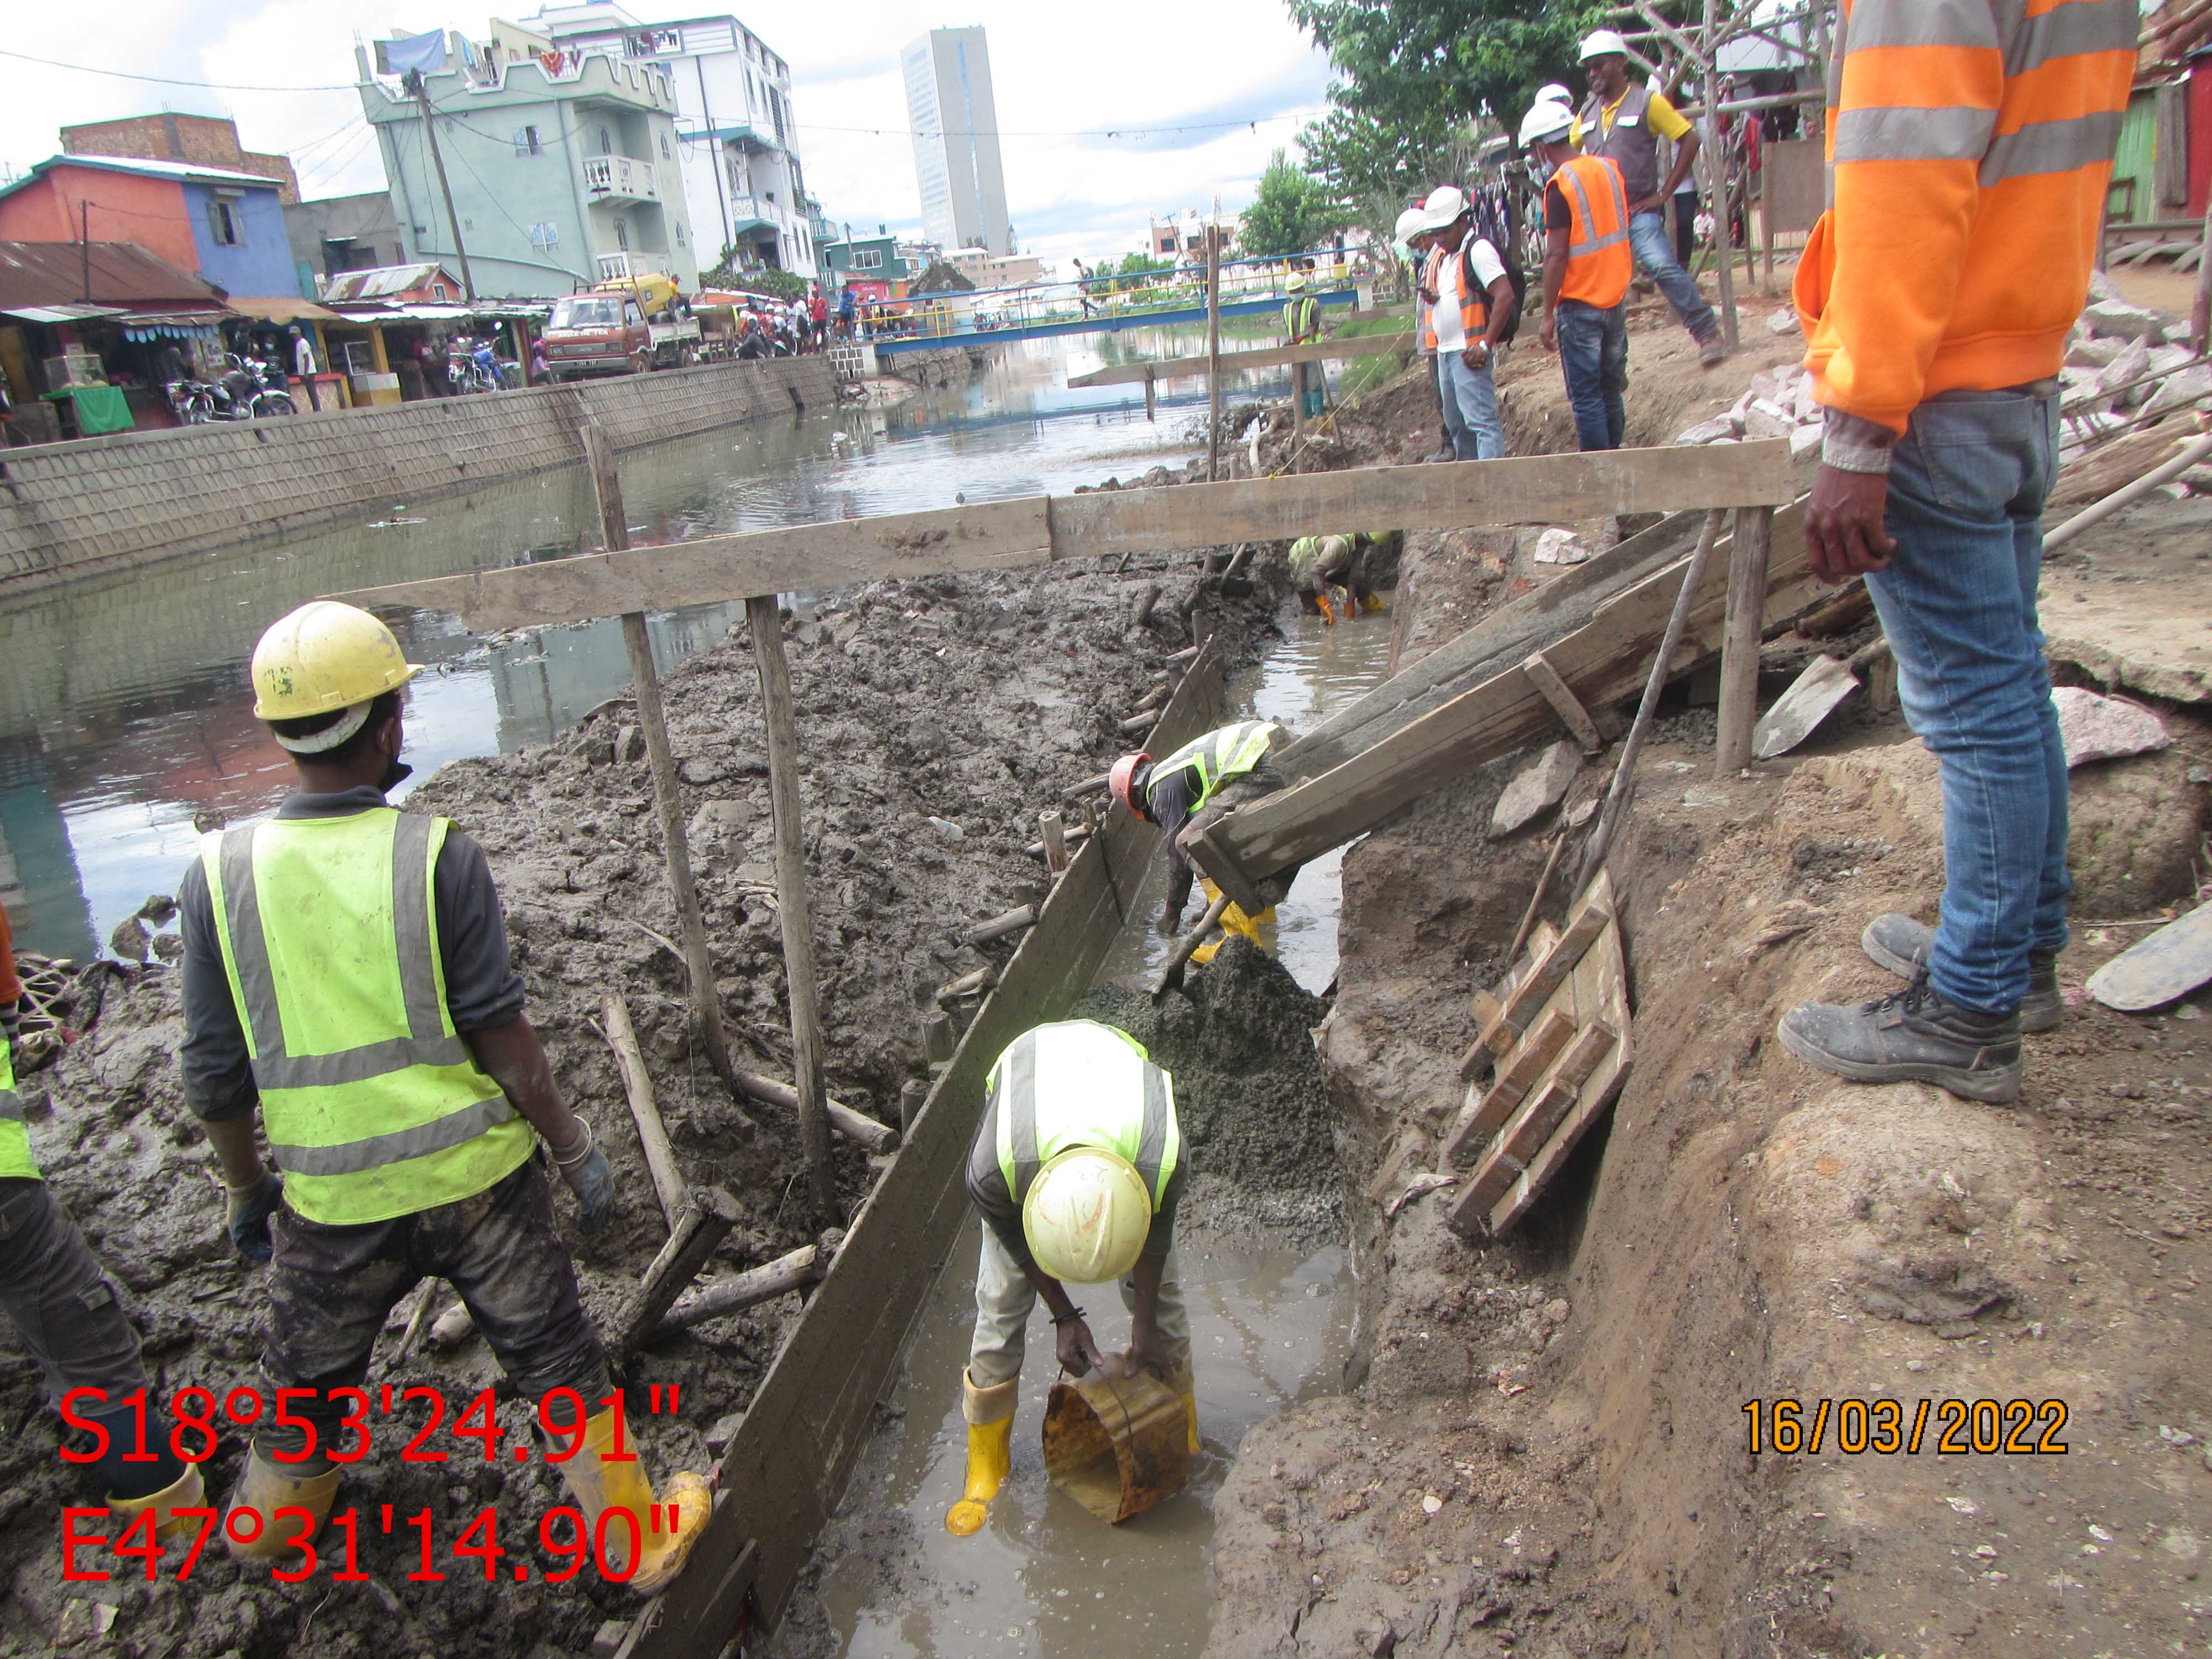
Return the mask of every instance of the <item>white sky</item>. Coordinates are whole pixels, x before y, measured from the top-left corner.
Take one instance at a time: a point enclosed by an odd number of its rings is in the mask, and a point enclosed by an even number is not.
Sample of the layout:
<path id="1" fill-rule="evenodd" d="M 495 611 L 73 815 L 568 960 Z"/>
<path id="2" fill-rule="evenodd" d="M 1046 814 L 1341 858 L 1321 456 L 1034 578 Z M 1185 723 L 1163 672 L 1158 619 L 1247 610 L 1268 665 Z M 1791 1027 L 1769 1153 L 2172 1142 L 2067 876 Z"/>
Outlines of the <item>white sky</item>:
<path id="1" fill-rule="evenodd" d="M 732 11 L 791 64 L 799 153 L 810 187 L 836 220 L 919 236 L 921 219 L 897 52 L 929 27 L 981 24 L 988 29 L 1012 222 L 1022 246 L 1048 258 L 1117 256 L 1139 246 L 1147 212 L 1246 206 L 1268 157 L 1323 108 L 1327 63 L 1291 22 L 1280 0 L 1125 0 L 1103 9 L 976 0 L 951 15 L 870 0 L 836 0 L 787 9 L 641 0 L 624 8 L 646 22 Z M 288 91 L 204 90 L 77 73 L 0 54 L 0 161 L 18 172 L 58 151 L 59 125 L 161 111 L 234 116 L 247 149 L 290 152 L 309 198 L 386 187 L 356 93 L 352 39 L 449 27 L 482 39 L 490 15 L 362 0 L 104 0 L 94 28 L 76 7 L 16 0 L 0 51 L 100 69 Z M 1168 132 L 1168 126 L 1249 122 L 1204 131 Z"/>

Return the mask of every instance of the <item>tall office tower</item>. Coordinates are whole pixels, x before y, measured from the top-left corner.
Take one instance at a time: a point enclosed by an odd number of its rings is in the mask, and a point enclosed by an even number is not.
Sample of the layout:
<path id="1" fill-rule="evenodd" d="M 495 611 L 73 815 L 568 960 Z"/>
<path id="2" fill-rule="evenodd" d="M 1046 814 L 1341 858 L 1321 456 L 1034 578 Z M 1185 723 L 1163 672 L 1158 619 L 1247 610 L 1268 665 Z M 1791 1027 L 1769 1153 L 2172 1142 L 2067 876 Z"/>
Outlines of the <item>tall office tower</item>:
<path id="1" fill-rule="evenodd" d="M 904 49 L 902 64 L 927 239 L 949 252 L 972 246 L 1000 255 L 1012 253 L 988 47 L 983 27 L 935 29 Z"/>

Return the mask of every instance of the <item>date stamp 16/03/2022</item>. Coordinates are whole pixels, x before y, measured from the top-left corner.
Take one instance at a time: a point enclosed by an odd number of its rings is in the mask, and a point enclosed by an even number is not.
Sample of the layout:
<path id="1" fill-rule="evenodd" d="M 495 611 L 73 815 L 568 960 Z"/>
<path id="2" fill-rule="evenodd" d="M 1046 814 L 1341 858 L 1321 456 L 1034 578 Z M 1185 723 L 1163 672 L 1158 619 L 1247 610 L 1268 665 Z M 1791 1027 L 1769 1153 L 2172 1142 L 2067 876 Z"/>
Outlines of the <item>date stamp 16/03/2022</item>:
<path id="1" fill-rule="evenodd" d="M 623 1583 L 634 1574 L 646 1533 L 678 1529 L 677 1506 L 655 1504 L 647 1514 L 611 1506 L 592 1522 L 574 1504 L 551 1508 L 534 1529 L 544 1561 L 501 1544 L 498 1512 L 488 1506 L 459 1522 L 440 1522 L 427 1507 L 410 1516 L 386 1504 L 332 1512 L 318 1552 L 313 1516 L 301 1506 L 280 1507 L 265 1521 L 256 1510 L 179 1507 L 173 1513 L 195 1527 L 171 1565 L 178 1582 L 188 1581 L 218 1528 L 240 1547 L 258 1541 L 264 1526 L 276 1526 L 289 1551 L 270 1566 L 276 1581 L 300 1583 L 325 1571 L 333 1583 L 366 1582 L 357 1558 L 364 1535 L 373 1533 L 415 1543 L 412 1582 L 441 1582 L 441 1561 L 459 1571 L 480 1571 L 485 1581 L 567 1583 L 590 1565 L 607 1582 Z M 620 1391 L 589 1407 L 574 1389 L 553 1389 L 537 1404 L 535 1435 L 507 1439 L 492 1389 L 480 1391 L 453 1417 L 447 1435 L 465 1444 L 457 1454 L 431 1443 L 448 1422 L 448 1401 L 434 1388 L 385 1386 L 374 1393 L 352 1388 L 330 1391 L 333 1400 L 348 1407 L 334 1443 L 318 1449 L 314 1425 L 292 1409 L 317 1396 L 315 1389 L 280 1389 L 272 1401 L 249 1386 L 232 1389 L 219 1404 L 222 1417 L 240 1428 L 261 1422 L 304 1431 L 301 1449 L 272 1454 L 278 1462 L 358 1463 L 371 1449 L 372 1419 L 425 1418 L 398 1453 L 402 1462 L 567 1462 L 582 1450 L 587 1416 L 624 1403 Z M 62 1511 L 64 1579 L 96 1583 L 117 1577 L 107 1557 L 135 1560 L 149 1583 L 159 1577 L 171 1548 L 155 1536 L 155 1512 L 141 1512 L 119 1534 L 107 1532 L 108 1508 L 87 1505 Z M 179 1389 L 169 1401 L 168 1451 L 183 1462 L 203 1463 L 216 1454 L 217 1400 L 212 1390 Z M 64 1421 L 80 1432 L 80 1444 L 62 1449 L 65 1462 L 94 1462 L 111 1449 L 108 1428 L 84 1413 L 109 1407 L 104 1389 L 72 1389 L 61 1404 Z M 145 1390 L 112 1403 L 134 1411 L 123 1461 L 155 1462 Z M 675 1412 L 681 1407 L 678 1387 L 656 1385 L 647 1391 L 649 1413 Z M 623 1413 L 615 1411 L 616 1439 L 598 1454 L 605 1462 L 634 1462 L 636 1455 L 622 1443 Z"/>
<path id="2" fill-rule="evenodd" d="M 1745 1401 L 1747 1448 L 1752 1455 L 1818 1455 L 1829 1449 L 1846 1455 L 1918 1455 L 1925 1447 L 1940 1455 L 2064 1455 L 2069 1448 L 2061 1436 L 2071 1413 L 2063 1400 L 1922 1398 L 1915 1401 L 1887 1397 L 1783 1398 Z"/>

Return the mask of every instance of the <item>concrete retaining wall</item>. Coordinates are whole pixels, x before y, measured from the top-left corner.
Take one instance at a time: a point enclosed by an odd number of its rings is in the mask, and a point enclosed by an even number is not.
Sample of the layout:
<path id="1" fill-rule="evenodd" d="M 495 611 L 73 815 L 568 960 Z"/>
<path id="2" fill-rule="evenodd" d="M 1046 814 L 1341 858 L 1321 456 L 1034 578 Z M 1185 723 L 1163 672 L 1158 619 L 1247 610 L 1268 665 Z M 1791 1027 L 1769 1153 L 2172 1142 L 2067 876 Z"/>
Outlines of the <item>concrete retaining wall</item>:
<path id="1" fill-rule="evenodd" d="M 586 413 L 598 416 L 619 448 L 632 448 L 746 421 L 836 407 L 836 387 L 827 357 L 726 363 L 562 386 L 156 432 L 121 434 L 75 442 L 0 451 L 0 592 L 12 592 L 301 528 L 382 502 L 407 502 L 578 462 L 577 426 Z"/>

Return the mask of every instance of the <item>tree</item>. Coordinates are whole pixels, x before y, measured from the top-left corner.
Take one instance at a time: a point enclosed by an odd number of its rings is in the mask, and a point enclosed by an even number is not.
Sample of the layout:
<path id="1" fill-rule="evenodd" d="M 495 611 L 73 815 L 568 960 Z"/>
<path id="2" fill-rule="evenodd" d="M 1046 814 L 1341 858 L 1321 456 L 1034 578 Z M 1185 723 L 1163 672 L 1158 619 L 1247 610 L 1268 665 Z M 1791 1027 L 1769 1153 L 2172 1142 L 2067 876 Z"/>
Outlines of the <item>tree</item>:
<path id="1" fill-rule="evenodd" d="M 1341 205 L 1322 182 L 1291 165 L 1285 150 L 1275 150 L 1260 181 L 1255 200 L 1243 216 L 1240 239 L 1244 251 L 1253 258 L 1279 258 L 1314 250 L 1346 222 Z"/>

